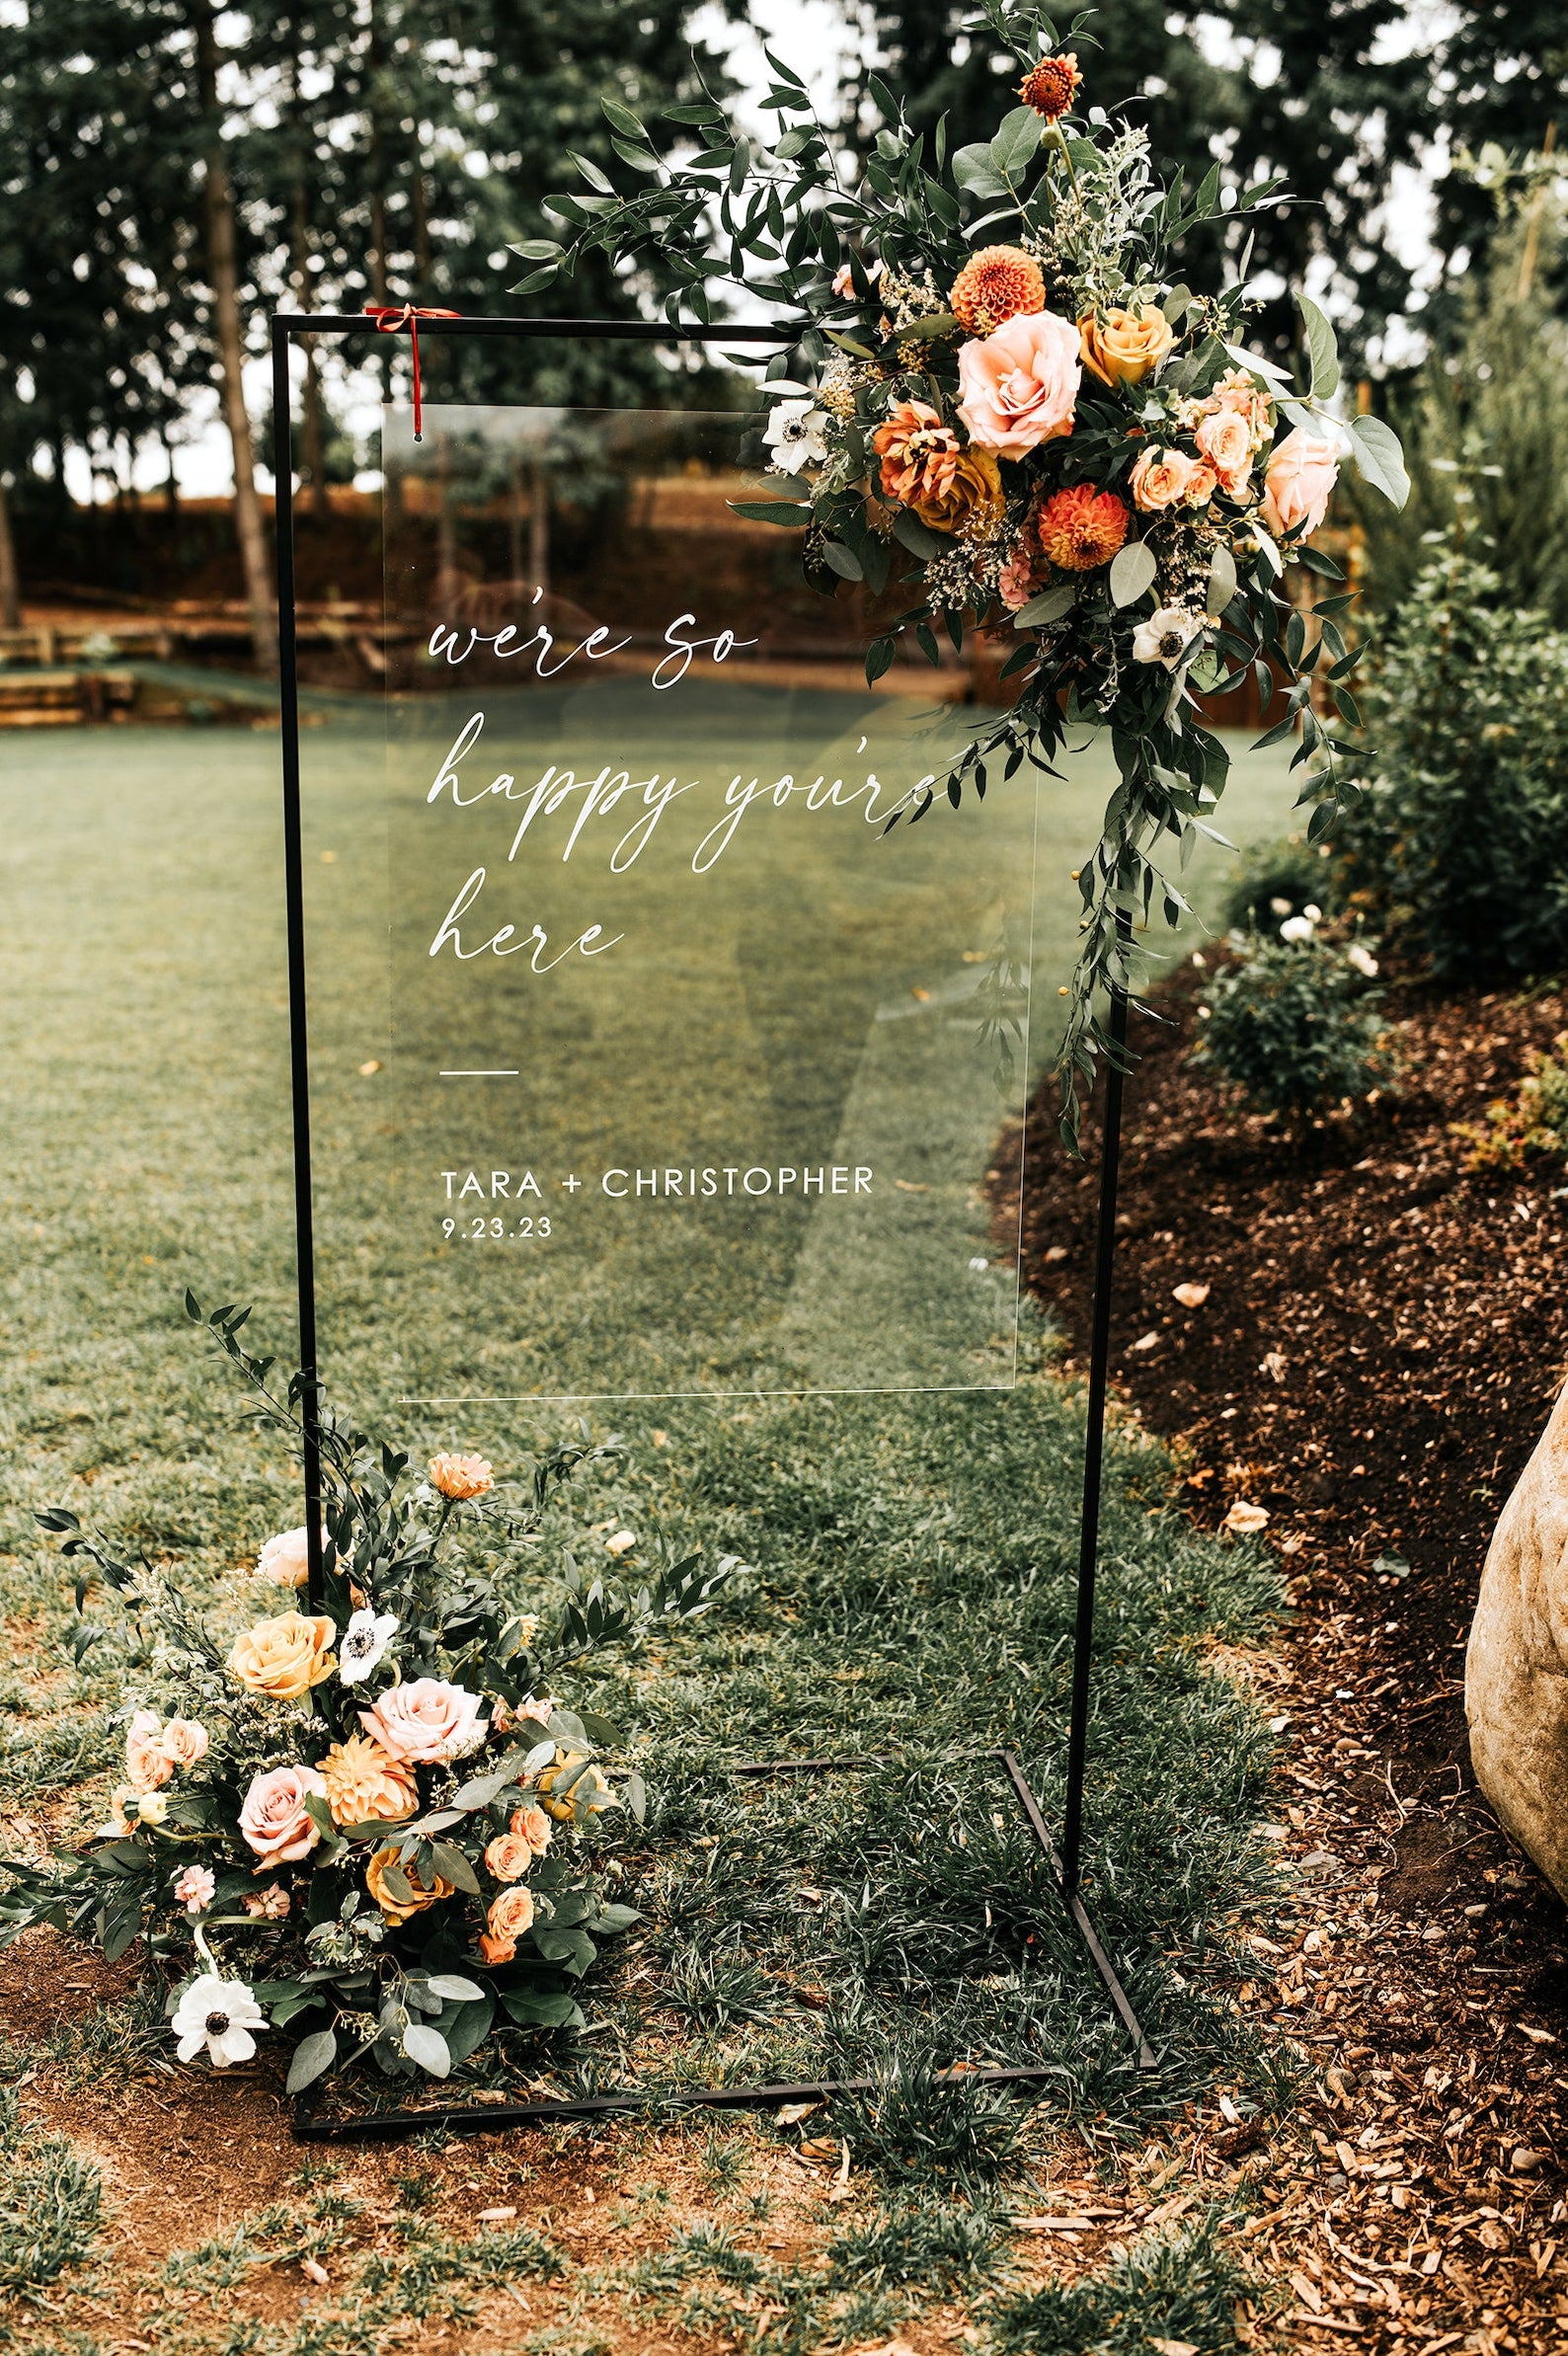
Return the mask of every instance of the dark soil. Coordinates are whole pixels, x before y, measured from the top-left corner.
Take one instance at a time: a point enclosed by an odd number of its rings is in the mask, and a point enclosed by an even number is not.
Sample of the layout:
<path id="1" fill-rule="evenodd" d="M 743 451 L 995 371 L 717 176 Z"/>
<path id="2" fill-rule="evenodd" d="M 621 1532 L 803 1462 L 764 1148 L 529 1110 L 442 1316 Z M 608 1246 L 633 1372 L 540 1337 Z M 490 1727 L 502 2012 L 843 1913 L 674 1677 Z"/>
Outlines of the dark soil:
<path id="1" fill-rule="evenodd" d="M 1568 2338 L 1563 2177 L 1568 1927 L 1560 1901 L 1500 1832 L 1470 1776 L 1463 1707 L 1463 1648 L 1491 1529 L 1543 1427 L 1568 1363 L 1568 1303 L 1560 1280 L 1568 1173 L 1560 1161 L 1470 1173 L 1454 1123 L 1482 1121 L 1490 1099 L 1514 1094 L 1529 1048 L 1549 1046 L 1568 1020 L 1564 996 L 1391 989 L 1385 1009 L 1403 1044 L 1400 1091 L 1293 1134 L 1237 1110 L 1189 1060 L 1201 975 L 1189 972 L 1159 999 L 1166 1025 L 1135 1017 L 1140 1060 L 1128 1085 L 1111 1357 L 1118 1391 L 1149 1427 L 1178 1443 L 1193 1516 L 1211 1529 L 1267 1518 L 1292 1602 L 1274 1723 L 1283 1736 L 1279 1836 L 1299 1901 L 1291 1937 L 1267 1944 L 1241 2000 L 1272 2017 L 1318 2073 L 1320 2168 L 1270 2252 L 1294 2270 L 1293 2325 L 1305 2344 L 1449 2344 L 1557 2350 Z M 1065 1157 L 1048 1089 L 1032 1111 L 1022 1221 L 1024 1280 L 1068 1334 L 1076 1365 L 1086 1353 L 1101 1138 L 1091 1121 L 1081 1164 Z M 997 1202 L 997 1235 L 1018 1233 L 1018 1203 Z M 1197 1306 L 1176 1299 L 1176 1287 L 1208 1287 Z"/>

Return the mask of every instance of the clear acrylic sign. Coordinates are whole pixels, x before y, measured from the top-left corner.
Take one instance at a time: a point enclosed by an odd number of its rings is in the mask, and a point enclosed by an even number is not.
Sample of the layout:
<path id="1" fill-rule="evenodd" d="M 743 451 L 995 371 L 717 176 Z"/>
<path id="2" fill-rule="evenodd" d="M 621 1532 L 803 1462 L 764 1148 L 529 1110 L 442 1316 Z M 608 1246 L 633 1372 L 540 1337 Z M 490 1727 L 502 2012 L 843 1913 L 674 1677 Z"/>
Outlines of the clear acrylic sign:
<path id="1" fill-rule="evenodd" d="M 1028 778 L 954 812 L 939 787 L 969 729 L 958 672 L 903 669 L 866 687 L 864 591 L 827 601 L 801 581 L 799 535 L 738 516 L 729 502 L 778 495 L 749 465 L 756 423 L 728 415 L 427 407 L 418 445 L 406 416 L 389 412 L 385 433 L 388 743 L 385 799 L 390 1002 L 378 1197 L 383 1274 L 403 1303 L 400 1395 L 425 1401 L 1004 1386 L 1015 1376 L 1016 1253 L 994 1235 L 989 1202 L 1000 1139 L 1016 1164 L 1027 1052 L 1035 812 Z M 330 1301 L 343 1218 L 329 1219 L 318 1279 Z"/>

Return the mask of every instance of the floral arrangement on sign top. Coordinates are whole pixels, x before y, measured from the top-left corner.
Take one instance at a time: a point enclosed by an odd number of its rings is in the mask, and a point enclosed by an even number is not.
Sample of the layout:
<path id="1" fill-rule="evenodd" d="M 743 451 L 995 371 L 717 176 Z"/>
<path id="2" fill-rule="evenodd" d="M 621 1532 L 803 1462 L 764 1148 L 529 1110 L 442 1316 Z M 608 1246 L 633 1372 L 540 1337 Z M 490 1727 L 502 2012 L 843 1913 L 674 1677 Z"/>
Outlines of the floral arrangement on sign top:
<path id="1" fill-rule="evenodd" d="M 106 1823 L 76 1857 L 52 1868 L 6 1861 L 13 1887 L 0 1902 L 0 1944 L 37 1923 L 97 1934 L 110 1961 L 142 1936 L 164 1978 L 180 2059 L 225 2067 L 251 2058 L 260 2032 L 297 2022 L 309 2029 L 291 2058 L 290 2092 L 366 2056 L 391 2078 L 444 2077 L 502 2021 L 533 2028 L 581 2024 L 572 1986 L 595 1960 L 595 1940 L 639 1919 L 607 1894 L 617 1868 L 594 1869 L 607 1811 L 644 1818 L 642 1777 L 612 1763 L 615 1727 L 549 1694 L 591 1656 L 707 1609 L 735 1563 L 666 1558 L 657 1580 L 632 1597 L 615 1597 L 565 1558 L 565 1599 L 552 1629 L 510 1608 L 495 1577 L 463 1565 L 465 1535 L 495 1547 L 533 1529 L 550 1491 L 585 1463 L 619 1455 L 618 1443 L 556 1445 L 534 1468 L 530 1512 L 520 1521 L 500 1509 L 491 1465 L 475 1455 L 438 1454 L 419 1481 L 407 1460 L 322 1410 L 323 1512 L 320 1608 L 292 1600 L 309 1578 L 305 1530 L 275 1535 L 262 1548 L 253 1581 L 280 1602 L 225 1644 L 158 1567 L 124 1563 L 61 1509 L 38 1519 L 97 1567 L 118 1605 L 128 1689 L 125 1772 Z M 249 1356 L 237 1338 L 249 1311 L 201 1309 L 188 1294 L 187 1308 L 256 1392 L 258 1418 L 299 1437 L 300 1377 L 280 1400 L 269 1385 L 273 1362 Z M 87 1611 L 91 1573 L 77 1581 L 76 1661 L 111 1632 Z"/>
<path id="2" fill-rule="evenodd" d="M 782 353 L 768 365 L 766 449 L 799 496 L 736 505 L 746 516 L 805 529 L 804 568 L 820 588 L 905 589 L 905 605 L 878 623 L 865 668 L 875 681 L 909 632 L 934 666 L 940 628 L 961 651 L 967 628 L 1005 632 L 1015 645 L 1002 675 L 1021 679 L 1017 704 L 979 730 L 945 782 L 949 801 L 1033 757 L 1048 773 L 1072 722 L 1108 724 L 1120 774 L 1096 854 L 1081 868 L 1082 935 L 1060 1063 L 1067 1130 L 1105 1035 L 1095 1008 L 1102 987 L 1136 988 L 1142 965 L 1132 931 L 1158 900 L 1172 924 L 1189 904 L 1152 858 L 1165 835 L 1184 864 L 1223 788 L 1228 755 L 1198 716 L 1193 689 L 1225 693 L 1255 668 L 1266 711 L 1286 671 L 1285 711 L 1264 744 L 1296 732 L 1314 841 L 1359 791 L 1310 693 L 1321 677 L 1342 719 L 1358 727 L 1340 593 L 1316 602 L 1311 623 L 1281 587 L 1289 563 L 1335 583 L 1340 569 L 1306 543 L 1322 521 L 1343 452 L 1398 506 L 1409 492 L 1397 439 L 1379 419 L 1331 413 L 1340 378 L 1333 329 L 1312 302 L 1300 300 L 1307 381 L 1246 347 L 1249 215 L 1279 200 L 1283 182 L 1227 189 L 1217 161 L 1196 190 L 1157 185 L 1144 132 L 1082 106 L 1085 17 L 1060 32 L 1033 1 L 988 0 L 969 33 L 1014 55 L 1017 100 L 989 140 L 948 152 L 944 122 L 927 141 L 877 78 L 868 85 L 887 121 L 857 180 L 846 179 L 802 79 L 768 50 L 777 138 L 759 148 L 708 102 L 666 111 L 705 143 L 688 161 L 662 162 L 631 108 L 603 100 L 616 153 L 643 184 L 624 196 L 596 164 L 578 158 L 588 190 L 546 200 L 565 234 L 514 248 L 536 266 L 513 291 L 539 289 L 594 249 L 628 260 L 656 249 L 676 282 L 666 307 L 671 325 L 712 324 L 714 292 L 735 281 L 778 307 Z M 1229 282 L 1197 289 L 1177 276 L 1173 253 L 1199 257 L 1211 232 Z"/>

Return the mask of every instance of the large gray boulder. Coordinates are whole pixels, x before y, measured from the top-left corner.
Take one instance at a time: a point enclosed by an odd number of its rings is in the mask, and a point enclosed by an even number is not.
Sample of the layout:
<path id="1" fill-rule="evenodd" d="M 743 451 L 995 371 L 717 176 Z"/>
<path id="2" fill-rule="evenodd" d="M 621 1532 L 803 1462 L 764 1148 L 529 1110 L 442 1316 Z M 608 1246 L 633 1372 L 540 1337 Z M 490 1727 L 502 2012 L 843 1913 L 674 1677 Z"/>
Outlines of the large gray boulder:
<path id="1" fill-rule="evenodd" d="M 1474 1774 L 1506 1830 L 1568 1898 L 1568 1391 L 1567 1385 L 1498 1523 L 1485 1563 L 1467 1650 L 1465 1698 Z"/>

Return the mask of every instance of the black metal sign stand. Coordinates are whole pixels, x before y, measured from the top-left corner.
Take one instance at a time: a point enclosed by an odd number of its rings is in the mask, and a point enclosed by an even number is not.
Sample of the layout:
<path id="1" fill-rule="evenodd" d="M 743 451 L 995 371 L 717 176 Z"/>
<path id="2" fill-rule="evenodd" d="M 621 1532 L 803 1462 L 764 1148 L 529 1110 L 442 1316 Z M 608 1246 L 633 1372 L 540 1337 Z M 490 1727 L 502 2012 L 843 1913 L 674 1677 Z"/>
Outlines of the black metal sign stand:
<path id="1" fill-rule="evenodd" d="M 411 311 L 401 323 L 366 315 L 278 313 L 271 321 L 287 950 L 305 1506 L 310 1600 L 319 1606 L 321 1494 L 294 561 L 290 353 L 295 337 L 374 335 L 400 323 L 413 333 L 532 340 L 586 337 L 642 342 L 779 346 L 782 331 L 764 325 L 675 331 L 650 322 L 457 317 Z M 1062 1836 L 1058 1853 L 1017 1759 L 1004 1751 L 986 1755 L 1001 1762 L 1063 1903 L 1132 2043 L 1138 2072 L 1154 2071 L 1157 2061 L 1081 1900 L 1083 1802 L 1094 1644 L 1095 1605 L 1128 1004 L 1126 991 L 1113 990 L 1099 1197 L 1078 1575 Z M 870 2081 L 822 2081 L 796 2086 L 731 2087 L 661 2093 L 636 2090 L 571 2101 L 388 2112 L 354 2121 L 313 2121 L 303 2100 L 296 2110 L 294 2132 L 304 2140 L 343 2141 L 431 2130 L 482 2130 L 674 2105 L 737 2108 L 826 2098 L 836 2092 L 870 2090 Z M 1054 2071 L 964 2072 L 965 2082 L 1021 2084 L 1046 2081 Z M 788 1772 L 809 1767 L 864 1765 L 846 1762 L 761 1762 L 740 1773 Z"/>

